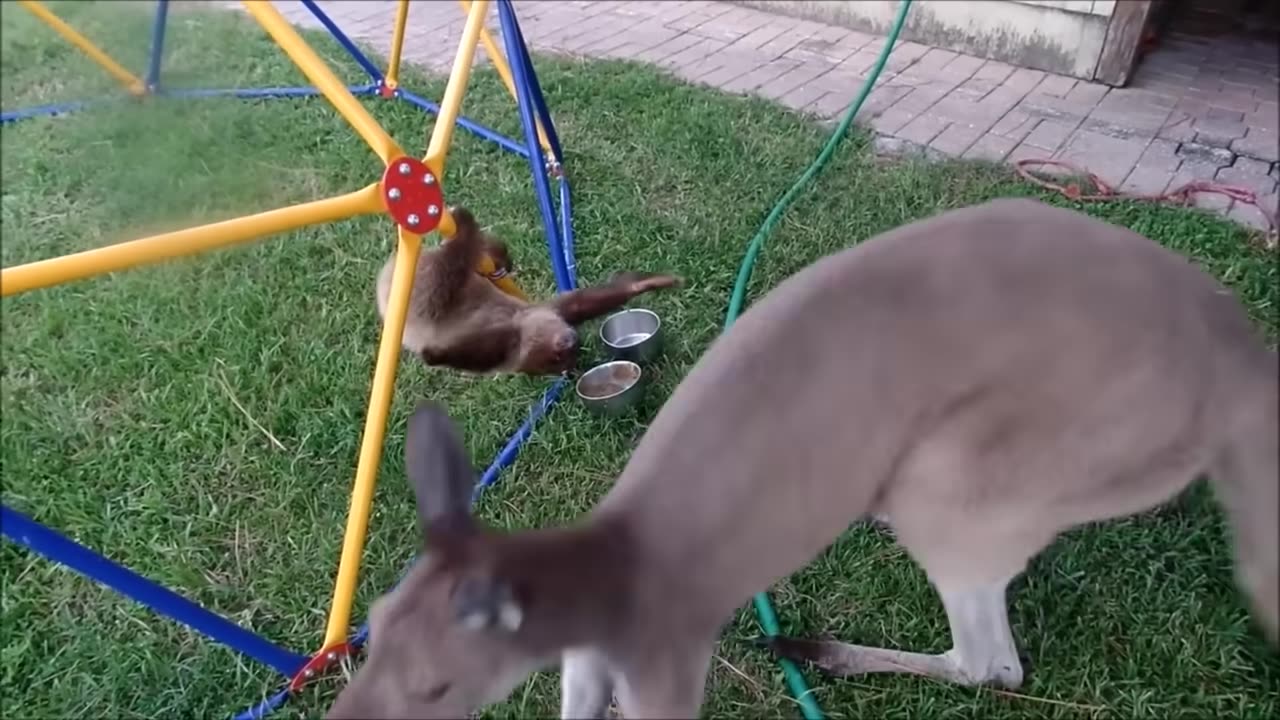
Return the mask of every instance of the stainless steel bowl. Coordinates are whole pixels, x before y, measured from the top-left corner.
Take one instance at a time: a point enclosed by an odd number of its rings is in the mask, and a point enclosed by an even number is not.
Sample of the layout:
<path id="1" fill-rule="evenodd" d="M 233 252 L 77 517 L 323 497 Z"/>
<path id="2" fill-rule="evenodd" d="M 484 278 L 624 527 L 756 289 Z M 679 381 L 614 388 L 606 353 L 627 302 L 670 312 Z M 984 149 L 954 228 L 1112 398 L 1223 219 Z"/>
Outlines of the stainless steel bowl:
<path id="1" fill-rule="evenodd" d="M 590 369 L 579 378 L 575 385 L 575 391 L 580 401 L 591 411 L 604 416 L 614 417 L 622 414 L 633 408 L 644 395 L 644 372 L 638 364 L 625 360 L 615 360 L 598 365 Z"/>
<path id="2" fill-rule="evenodd" d="M 637 308 L 623 310 L 606 317 L 600 328 L 600 336 L 610 356 L 615 359 L 641 363 L 652 361 L 661 354 L 663 343 L 662 324 L 658 315 L 650 310 Z"/>

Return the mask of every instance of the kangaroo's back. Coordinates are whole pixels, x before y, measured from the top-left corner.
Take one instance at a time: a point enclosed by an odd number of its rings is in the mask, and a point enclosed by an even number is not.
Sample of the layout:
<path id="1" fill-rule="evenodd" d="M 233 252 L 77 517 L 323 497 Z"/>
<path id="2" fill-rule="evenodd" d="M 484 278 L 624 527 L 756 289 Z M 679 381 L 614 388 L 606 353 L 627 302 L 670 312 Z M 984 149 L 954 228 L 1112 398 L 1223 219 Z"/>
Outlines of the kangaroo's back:
<path id="1" fill-rule="evenodd" d="M 1047 543 L 1057 531 L 1088 519 L 1125 514 L 1161 501 L 1210 464 L 1226 440 L 1217 422 L 1232 411 L 1220 374 L 1238 358 L 1266 357 L 1236 301 L 1212 278 L 1176 254 L 1126 229 L 1030 200 L 999 200 L 917 221 L 817 261 L 789 278 L 753 305 L 702 357 L 658 414 L 599 513 L 625 513 L 639 526 L 656 564 L 675 563 L 706 570 L 681 581 L 720 589 L 729 606 L 809 561 L 861 514 L 887 510 L 907 527 L 916 518 L 924 532 L 939 532 L 985 520 L 982 512 L 954 515 L 954 528 L 937 519 L 960 506 L 1029 517 L 1029 543 Z M 1233 314 L 1234 330 L 1213 329 L 1213 313 Z M 1266 379 L 1226 381 L 1267 390 Z M 1262 471 L 1261 484 L 1273 489 L 1276 475 Z"/>

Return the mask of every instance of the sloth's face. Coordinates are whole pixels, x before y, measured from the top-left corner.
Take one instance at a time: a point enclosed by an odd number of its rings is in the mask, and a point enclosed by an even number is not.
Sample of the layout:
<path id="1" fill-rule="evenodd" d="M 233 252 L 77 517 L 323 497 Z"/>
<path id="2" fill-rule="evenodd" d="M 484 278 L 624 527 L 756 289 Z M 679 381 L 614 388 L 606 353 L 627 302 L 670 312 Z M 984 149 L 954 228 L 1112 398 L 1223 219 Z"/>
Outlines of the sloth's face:
<path id="1" fill-rule="evenodd" d="M 527 373 L 553 375 L 568 372 L 576 365 L 580 344 L 578 333 L 555 312 L 546 308 L 536 308 L 521 318 L 520 357 L 519 365 L 521 370 Z"/>

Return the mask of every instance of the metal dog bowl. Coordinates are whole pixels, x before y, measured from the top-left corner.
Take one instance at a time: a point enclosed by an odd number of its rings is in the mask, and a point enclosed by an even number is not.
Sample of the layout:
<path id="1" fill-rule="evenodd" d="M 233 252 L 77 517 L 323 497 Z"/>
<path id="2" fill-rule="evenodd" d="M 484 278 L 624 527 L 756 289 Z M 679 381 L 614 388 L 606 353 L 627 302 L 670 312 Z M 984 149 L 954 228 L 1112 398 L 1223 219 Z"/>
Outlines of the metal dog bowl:
<path id="1" fill-rule="evenodd" d="M 590 369 L 579 378 L 575 385 L 576 394 L 583 404 L 591 411 L 601 415 L 611 417 L 620 415 L 631 409 L 644 395 L 643 371 L 638 364 L 625 360 L 615 360 L 598 365 Z"/>
<path id="2" fill-rule="evenodd" d="M 649 362 L 661 354 L 663 342 L 662 324 L 657 314 L 649 310 L 636 308 L 623 310 L 607 317 L 601 325 L 600 336 L 610 356 L 615 359 L 641 363 Z"/>

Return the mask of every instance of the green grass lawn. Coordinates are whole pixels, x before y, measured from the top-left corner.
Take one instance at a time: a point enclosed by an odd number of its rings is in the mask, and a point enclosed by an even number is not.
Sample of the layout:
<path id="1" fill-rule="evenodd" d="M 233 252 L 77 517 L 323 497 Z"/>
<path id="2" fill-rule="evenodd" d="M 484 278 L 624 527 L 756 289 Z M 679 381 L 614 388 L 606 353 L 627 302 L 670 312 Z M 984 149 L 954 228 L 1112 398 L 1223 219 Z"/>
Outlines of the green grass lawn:
<path id="1" fill-rule="evenodd" d="M 389 221 L 368 218 L 308 229 L 243 247 L 22 295 L 3 300 L 0 446 L 5 502 L 291 649 L 310 652 L 322 639 L 379 331 L 372 296 L 375 273 L 393 245 Z M 597 420 L 571 401 L 556 406 L 479 511 L 504 529 L 543 526 L 573 519 L 606 491 L 647 419 L 718 331 L 742 249 L 776 198 L 816 154 L 828 130 L 774 105 L 689 87 L 642 66 L 542 59 L 538 67 L 573 177 L 581 277 L 593 282 L 622 269 L 674 271 L 686 277 L 686 288 L 646 298 L 674 330 L 653 392 L 633 419 Z M 1073 532 L 1040 557 L 1014 591 L 1013 626 L 1032 661 L 1026 686 L 1016 695 L 897 676 L 838 681 L 809 676 L 828 715 L 848 718 L 1274 717 L 1280 666 L 1252 628 L 1232 580 L 1222 520 L 1201 484 L 1185 499 L 1155 513 Z M 62 118 L 25 121 L 3 129 L 3 266 L 356 189 L 377 178 L 376 159 L 323 100 L 125 102 Z M 38 557 L 3 543 L 0 695 L 6 717 L 226 717 L 279 686 L 268 670 Z M 883 165 L 852 141 L 786 217 L 753 276 L 753 297 L 815 258 L 915 218 L 997 196 L 1035 194 L 1003 171 L 974 164 Z M 878 532 L 860 526 L 774 592 L 785 630 L 926 651 L 950 646 L 942 609 L 921 573 Z M 420 397 L 442 399 L 462 425 L 477 465 L 486 465 L 547 384 L 524 378 L 468 380 L 405 362 L 399 380 L 355 616 L 395 580 L 417 543 L 412 501 L 401 476 L 404 417 Z M 525 162 L 458 131 L 445 182 L 450 202 L 465 204 L 513 246 L 525 289 L 542 296 L 554 291 Z M 1237 226 L 1196 212 L 1119 203 L 1083 208 L 1190 254 L 1234 287 L 1274 339 L 1277 270 Z M 306 84 L 261 30 L 236 14 L 174 13 L 165 78 L 174 85 Z M 10 2 L 2 4 L 2 98 L 4 109 L 113 92 L 112 81 Z M 749 643 L 757 631 L 749 607 L 729 626 L 711 672 L 705 715 L 797 717 L 775 663 Z M 56 9 L 132 68 L 144 68 L 148 16 L 125 4 L 62 3 Z M 491 71 L 478 71 L 464 105 L 466 114 L 518 137 L 515 109 Z M 489 717 L 554 716 L 558 709 L 555 671 L 536 676 Z M 371 110 L 409 151 L 424 147 L 430 124 L 408 105 L 370 100 Z M 339 685 L 332 678 L 309 690 L 278 716 L 318 715 Z M 315 48 L 353 80 L 360 76 L 332 42 L 320 39 Z M 438 98 L 443 79 L 410 72 L 408 85 Z"/>

